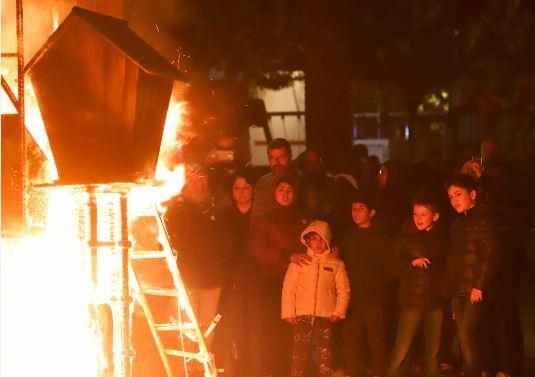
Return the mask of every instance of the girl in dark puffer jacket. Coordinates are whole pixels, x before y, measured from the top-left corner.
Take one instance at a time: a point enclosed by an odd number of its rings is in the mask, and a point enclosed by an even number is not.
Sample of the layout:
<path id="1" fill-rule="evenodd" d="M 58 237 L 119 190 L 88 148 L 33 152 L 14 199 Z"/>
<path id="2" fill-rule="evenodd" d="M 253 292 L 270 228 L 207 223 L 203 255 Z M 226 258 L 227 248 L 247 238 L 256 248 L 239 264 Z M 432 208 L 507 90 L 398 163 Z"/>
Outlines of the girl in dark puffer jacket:
<path id="1" fill-rule="evenodd" d="M 476 330 L 481 318 L 482 302 L 489 296 L 501 253 L 499 235 L 499 229 L 495 218 L 484 204 L 476 204 L 477 192 L 476 182 L 468 175 L 460 174 L 448 182 L 447 189 L 451 204 L 459 215 L 450 227 L 450 236 L 451 244 L 448 256 L 446 275 L 449 281 L 449 287 L 452 298 L 452 307 L 457 326 L 457 331 L 463 362 L 465 377 L 481 377 L 481 367 L 480 352 L 476 339 Z"/>

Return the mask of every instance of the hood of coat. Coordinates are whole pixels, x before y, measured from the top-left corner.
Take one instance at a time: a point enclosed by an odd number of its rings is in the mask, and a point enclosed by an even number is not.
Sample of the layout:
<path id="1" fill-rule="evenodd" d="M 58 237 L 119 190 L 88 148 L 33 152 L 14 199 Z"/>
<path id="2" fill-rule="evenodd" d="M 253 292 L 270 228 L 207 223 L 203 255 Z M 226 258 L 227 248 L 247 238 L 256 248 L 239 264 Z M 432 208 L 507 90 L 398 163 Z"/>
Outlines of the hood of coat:
<path id="1" fill-rule="evenodd" d="M 301 234 L 301 241 L 307 248 L 307 253 L 314 255 L 314 254 L 308 246 L 305 238 L 307 234 L 312 233 L 316 233 L 326 242 L 327 246 L 327 251 L 323 254 L 327 255 L 330 254 L 330 247 L 331 237 L 332 237 L 330 228 L 327 222 L 323 221 L 316 220 L 311 222 Z"/>

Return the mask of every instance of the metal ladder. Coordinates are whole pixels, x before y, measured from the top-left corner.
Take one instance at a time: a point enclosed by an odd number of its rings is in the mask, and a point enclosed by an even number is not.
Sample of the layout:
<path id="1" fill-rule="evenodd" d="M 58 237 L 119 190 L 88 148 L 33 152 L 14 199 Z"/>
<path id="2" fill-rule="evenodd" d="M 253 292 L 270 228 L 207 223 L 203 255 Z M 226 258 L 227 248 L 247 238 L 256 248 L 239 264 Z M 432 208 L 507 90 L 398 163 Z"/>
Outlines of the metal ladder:
<path id="1" fill-rule="evenodd" d="M 204 377 L 216 377 L 217 373 L 212 355 L 208 351 L 204 340 L 213 329 L 220 317 L 219 314 L 206 332 L 202 334 L 190 303 L 187 292 L 182 282 L 176 262 L 176 256 L 172 249 L 160 213 L 155 208 L 155 215 L 163 241 L 163 251 L 132 251 L 129 255 L 131 283 L 142 307 L 168 377 L 178 376 L 178 370 L 173 371 L 170 361 L 170 357 L 176 357 L 183 358 L 184 372 L 181 376 L 188 376 L 188 368 L 191 361 L 197 361 L 201 365 L 197 365 L 198 369 L 202 369 Z M 153 310 L 158 302 L 163 303 L 166 310 Z"/>

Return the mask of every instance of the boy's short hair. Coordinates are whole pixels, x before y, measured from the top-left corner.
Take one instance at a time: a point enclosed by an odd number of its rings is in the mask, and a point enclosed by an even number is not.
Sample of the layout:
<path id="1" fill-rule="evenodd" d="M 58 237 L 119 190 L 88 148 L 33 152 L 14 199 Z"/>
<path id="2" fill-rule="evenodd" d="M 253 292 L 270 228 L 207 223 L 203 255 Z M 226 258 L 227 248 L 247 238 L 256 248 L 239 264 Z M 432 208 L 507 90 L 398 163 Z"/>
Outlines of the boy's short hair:
<path id="1" fill-rule="evenodd" d="M 268 144 L 267 148 L 268 152 L 275 149 L 285 148 L 287 152 L 287 153 L 291 155 L 291 147 L 289 143 L 286 139 L 282 138 L 276 138 L 271 140 Z"/>
<path id="2" fill-rule="evenodd" d="M 308 243 L 310 239 L 311 236 L 315 234 L 318 235 L 320 234 L 315 231 L 311 231 L 302 236 L 306 241 Z"/>
<path id="3" fill-rule="evenodd" d="M 277 178 L 273 187 L 275 190 L 281 183 L 285 183 L 292 187 L 295 190 L 297 190 L 297 186 L 298 184 L 297 180 L 295 176 L 291 174 L 284 174 Z"/>
<path id="4" fill-rule="evenodd" d="M 354 193 L 351 204 L 356 203 L 361 203 L 367 206 L 368 210 L 376 210 L 377 204 L 376 198 L 374 194 L 363 190 L 359 190 Z"/>
<path id="5" fill-rule="evenodd" d="M 427 208 L 434 214 L 440 212 L 440 202 L 436 193 L 425 191 L 421 191 L 413 198 L 412 203 L 413 207 L 417 205 L 423 206 Z"/>
<path id="6" fill-rule="evenodd" d="M 466 174 L 457 174 L 447 180 L 446 185 L 446 191 L 452 186 L 459 187 L 465 189 L 470 192 L 471 191 L 478 191 L 478 184 L 476 180 L 471 176 Z"/>

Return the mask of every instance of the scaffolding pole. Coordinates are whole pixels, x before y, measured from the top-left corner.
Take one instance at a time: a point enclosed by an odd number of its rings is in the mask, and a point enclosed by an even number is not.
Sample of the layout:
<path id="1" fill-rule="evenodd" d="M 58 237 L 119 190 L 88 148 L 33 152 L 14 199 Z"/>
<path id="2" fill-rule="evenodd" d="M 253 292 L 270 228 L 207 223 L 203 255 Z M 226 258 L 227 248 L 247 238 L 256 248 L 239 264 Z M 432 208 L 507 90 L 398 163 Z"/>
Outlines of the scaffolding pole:
<path id="1" fill-rule="evenodd" d="M 21 230 L 24 233 L 26 226 L 27 195 L 28 185 L 26 162 L 26 143 L 25 120 L 25 109 L 24 92 L 25 88 L 24 71 L 24 55 L 23 32 L 23 8 L 22 0 L 16 0 L 16 11 L 17 23 L 16 27 L 17 37 L 17 47 L 18 97 L 19 128 L 21 144 L 20 153 L 21 153 L 19 166 L 20 170 L 21 178 L 22 197 Z"/>

